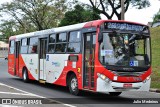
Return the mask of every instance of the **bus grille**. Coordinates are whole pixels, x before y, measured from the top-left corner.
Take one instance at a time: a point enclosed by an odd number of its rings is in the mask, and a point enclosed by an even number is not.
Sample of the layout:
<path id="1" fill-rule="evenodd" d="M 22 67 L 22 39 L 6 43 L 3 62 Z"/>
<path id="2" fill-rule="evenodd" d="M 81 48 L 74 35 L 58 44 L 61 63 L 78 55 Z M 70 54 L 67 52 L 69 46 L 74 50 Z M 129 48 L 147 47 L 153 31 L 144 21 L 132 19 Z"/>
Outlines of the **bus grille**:
<path id="1" fill-rule="evenodd" d="M 114 73 L 118 76 L 139 76 L 143 74 L 145 72 L 121 72 L 111 71 Z"/>

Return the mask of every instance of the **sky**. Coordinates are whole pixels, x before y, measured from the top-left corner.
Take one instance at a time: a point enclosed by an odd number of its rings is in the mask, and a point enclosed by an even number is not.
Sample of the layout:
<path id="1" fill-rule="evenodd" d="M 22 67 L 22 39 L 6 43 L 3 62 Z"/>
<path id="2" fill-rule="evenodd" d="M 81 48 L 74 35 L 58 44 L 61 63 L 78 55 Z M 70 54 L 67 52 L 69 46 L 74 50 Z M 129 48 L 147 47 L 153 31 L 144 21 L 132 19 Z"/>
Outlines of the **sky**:
<path id="1" fill-rule="evenodd" d="M 129 7 L 129 8 L 125 15 L 125 20 L 130 21 L 137 22 L 145 24 L 148 24 L 148 22 L 152 22 L 153 20 L 153 16 L 159 11 L 160 7 L 160 0 L 149 0 L 151 4 L 151 6 L 147 8 L 141 9 L 140 10 L 138 9 L 132 8 L 134 7 Z M 112 18 L 115 20 L 117 20 L 117 17 L 115 16 Z M 102 19 L 106 19 L 106 17 L 104 16 L 102 16 Z"/>
<path id="2" fill-rule="evenodd" d="M 125 20 L 130 21 L 137 22 L 141 23 L 146 24 L 149 22 L 152 22 L 153 20 L 153 16 L 159 11 L 160 7 L 160 0 L 149 0 L 151 4 L 151 6 L 147 8 L 141 9 L 141 10 L 130 7 L 129 8 L 125 15 Z M 11 0 L 0 0 L 0 4 L 5 3 L 3 2 L 13 1 Z M 107 19 L 105 16 L 101 15 L 102 19 Z M 114 16 L 113 19 L 116 20 L 117 20 L 116 16 Z M 79 0 L 82 1 L 86 2 L 86 0 Z"/>

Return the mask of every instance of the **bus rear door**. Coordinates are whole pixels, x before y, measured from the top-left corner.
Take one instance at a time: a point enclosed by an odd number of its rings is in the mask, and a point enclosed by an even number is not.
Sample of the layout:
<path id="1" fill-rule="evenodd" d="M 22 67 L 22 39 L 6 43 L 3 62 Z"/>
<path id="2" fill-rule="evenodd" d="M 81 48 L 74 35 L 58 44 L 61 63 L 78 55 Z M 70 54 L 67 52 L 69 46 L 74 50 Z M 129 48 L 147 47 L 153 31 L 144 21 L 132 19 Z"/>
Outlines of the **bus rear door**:
<path id="1" fill-rule="evenodd" d="M 39 74 L 39 78 L 40 80 L 44 80 L 45 82 L 46 78 L 46 68 L 45 70 L 46 64 L 46 58 L 47 44 L 47 38 L 41 38 L 40 41 L 40 46 L 39 51 L 40 49 L 39 56 L 39 70 L 40 68 L 39 72 L 40 70 Z"/>
<path id="2" fill-rule="evenodd" d="M 15 44 L 15 75 L 17 75 L 18 77 L 19 73 L 19 59 L 20 45 L 20 41 L 16 41 Z"/>

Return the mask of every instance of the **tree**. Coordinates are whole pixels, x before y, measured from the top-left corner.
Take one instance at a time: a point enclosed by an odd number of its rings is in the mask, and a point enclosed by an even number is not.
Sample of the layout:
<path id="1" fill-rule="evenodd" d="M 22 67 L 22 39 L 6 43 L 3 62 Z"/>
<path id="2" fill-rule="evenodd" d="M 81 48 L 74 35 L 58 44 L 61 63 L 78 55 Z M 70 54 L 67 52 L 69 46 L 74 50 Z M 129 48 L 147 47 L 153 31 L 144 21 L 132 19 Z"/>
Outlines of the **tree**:
<path id="1" fill-rule="evenodd" d="M 153 23 L 155 23 L 159 21 L 160 21 L 160 10 L 154 15 L 153 19 Z"/>
<path id="2" fill-rule="evenodd" d="M 108 19 L 112 19 L 113 15 L 115 14 L 117 16 L 118 20 L 121 20 L 121 0 L 89 0 L 93 9 L 99 13 L 104 14 Z M 150 4 L 149 0 L 124 0 L 124 5 L 125 11 L 126 13 L 129 7 L 129 6 L 136 7 L 134 8 L 140 9 L 145 8 L 150 6 Z"/>
<path id="3" fill-rule="evenodd" d="M 16 25 L 13 20 L 8 20 L 10 21 L 4 21 L 0 26 L 0 31 L 1 33 L 0 38 L 4 40 L 6 42 L 8 42 L 8 38 L 13 35 L 14 35 L 14 29 L 12 29 L 17 27 L 15 27 Z"/>
<path id="4" fill-rule="evenodd" d="M 82 5 L 79 4 L 75 5 L 73 10 L 69 11 L 66 12 L 64 17 L 61 21 L 59 25 L 59 26 L 63 26 L 68 25 L 80 23 L 88 21 L 100 19 L 100 15 L 98 14 L 90 8 L 89 7 L 85 7 Z"/>
<path id="5" fill-rule="evenodd" d="M 66 10 L 65 0 L 13 0 L 12 2 L 3 4 L 2 5 L 0 9 L 2 13 L 9 14 L 14 19 L 17 24 L 18 22 L 20 26 L 25 30 L 22 31 L 26 32 L 29 32 L 33 30 L 33 29 L 37 30 L 41 30 L 54 27 L 58 25 L 58 23 L 63 17 Z"/>

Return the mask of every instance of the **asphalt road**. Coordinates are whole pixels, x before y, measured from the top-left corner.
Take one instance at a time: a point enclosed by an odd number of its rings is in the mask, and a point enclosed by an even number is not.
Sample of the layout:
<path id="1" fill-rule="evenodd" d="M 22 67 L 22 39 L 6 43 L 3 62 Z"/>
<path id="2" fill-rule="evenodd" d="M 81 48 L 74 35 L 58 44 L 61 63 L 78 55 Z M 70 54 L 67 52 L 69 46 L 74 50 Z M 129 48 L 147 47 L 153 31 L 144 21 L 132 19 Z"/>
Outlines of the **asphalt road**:
<path id="1" fill-rule="evenodd" d="M 110 96 L 107 94 L 95 93 L 87 92 L 83 92 L 82 91 L 81 96 L 77 96 L 71 95 L 66 87 L 64 87 L 48 84 L 41 84 L 35 81 L 31 81 L 30 83 L 25 83 L 19 78 L 9 75 L 7 71 L 8 67 L 7 64 L 7 60 L 1 59 L 0 57 L 0 83 L 6 84 L 19 89 L 41 96 L 52 99 L 58 101 L 59 101 L 65 104 L 69 104 L 70 107 L 76 107 L 74 106 L 81 107 L 104 107 L 108 106 L 113 107 L 128 107 L 128 106 L 132 107 L 136 106 L 143 107 L 158 107 L 160 106 L 160 93 L 148 92 L 123 92 L 120 96 L 116 97 Z M 133 104 L 135 100 L 136 101 L 158 101 L 159 103 L 159 104 L 155 104 L 143 103 Z"/>

